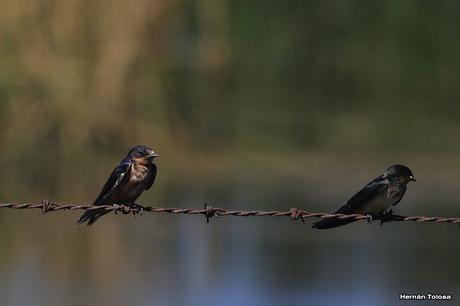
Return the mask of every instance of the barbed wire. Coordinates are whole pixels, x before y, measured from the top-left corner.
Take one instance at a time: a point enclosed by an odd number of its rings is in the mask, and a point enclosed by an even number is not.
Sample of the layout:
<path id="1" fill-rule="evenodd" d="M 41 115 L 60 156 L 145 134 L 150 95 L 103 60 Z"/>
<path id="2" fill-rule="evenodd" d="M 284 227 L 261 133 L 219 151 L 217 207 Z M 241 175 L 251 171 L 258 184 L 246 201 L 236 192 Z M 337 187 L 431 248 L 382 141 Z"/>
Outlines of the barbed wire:
<path id="1" fill-rule="evenodd" d="M 344 220 L 344 219 L 356 221 L 363 220 L 379 220 L 381 224 L 393 221 L 412 221 L 420 223 L 426 222 L 437 223 L 449 223 L 456 224 L 460 223 L 460 217 L 438 217 L 416 216 L 408 216 L 396 215 L 391 212 L 376 217 L 372 217 L 362 214 L 334 214 L 318 212 L 312 212 L 294 207 L 289 210 L 232 210 L 221 208 L 212 207 L 205 203 L 203 209 L 183 208 L 165 208 L 139 205 L 131 206 L 112 204 L 114 205 L 84 205 L 66 204 L 58 203 L 47 200 L 43 200 L 39 203 L 0 203 L 0 208 L 21 209 L 40 209 L 45 214 L 51 212 L 66 210 L 74 211 L 75 210 L 87 210 L 104 209 L 112 212 L 116 214 L 120 212 L 124 214 L 163 213 L 169 214 L 204 215 L 208 224 L 211 217 L 217 217 L 233 216 L 242 217 L 288 217 L 292 220 L 300 220 L 304 223 L 306 218 L 337 219 Z"/>

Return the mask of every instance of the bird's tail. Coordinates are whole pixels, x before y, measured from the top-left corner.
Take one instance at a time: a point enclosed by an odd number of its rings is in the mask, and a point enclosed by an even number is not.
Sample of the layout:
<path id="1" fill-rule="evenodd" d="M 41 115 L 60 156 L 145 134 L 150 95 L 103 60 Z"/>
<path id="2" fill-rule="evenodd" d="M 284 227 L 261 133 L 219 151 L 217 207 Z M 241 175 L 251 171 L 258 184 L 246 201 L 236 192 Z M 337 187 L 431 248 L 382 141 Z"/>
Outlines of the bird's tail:
<path id="1" fill-rule="evenodd" d="M 327 218 L 329 219 L 324 219 L 313 224 L 312 228 L 321 229 L 326 229 L 333 228 L 345 225 L 353 222 L 357 220 L 349 219 L 343 219 L 331 218 Z"/>
<path id="2" fill-rule="evenodd" d="M 81 224 L 87 222 L 87 225 L 91 225 L 95 222 L 101 217 L 109 212 L 104 208 L 100 208 L 98 209 L 88 210 L 81 216 L 77 222 L 77 224 Z"/>

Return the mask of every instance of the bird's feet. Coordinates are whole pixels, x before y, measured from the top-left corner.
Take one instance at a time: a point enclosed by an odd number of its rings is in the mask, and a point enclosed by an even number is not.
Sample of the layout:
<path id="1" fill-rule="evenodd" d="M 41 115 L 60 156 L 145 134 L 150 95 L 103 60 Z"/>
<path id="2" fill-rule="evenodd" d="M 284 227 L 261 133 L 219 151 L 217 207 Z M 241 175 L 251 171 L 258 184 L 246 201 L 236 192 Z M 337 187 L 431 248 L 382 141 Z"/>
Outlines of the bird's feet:
<path id="1" fill-rule="evenodd" d="M 117 204 L 113 204 L 113 211 L 116 216 L 121 209 L 120 208 L 121 206 Z"/>
<path id="2" fill-rule="evenodd" d="M 132 210 L 133 208 L 132 212 L 134 216 L 138 214 L 140 214 L 142 216 L 144 211 L 144 207 L 141 205 L 134 203 L 131 206 Z"/>
<path id="3" fill-rule="evenodd" d="M 370 223 L 375 220 L 379 220 L 380 219 L 380 215 L 374 214 L 375 213 L 371 213 L 367 214 L 367 221 Z"/>
<path id="4" fill-rule="evenodd" d="M 380 217 L 380 224 L 383 225 L 383 223 L 392 221 L 393 217 L 393 211 L 391 208 L 390 210 L 381 212 Z"/>
<path id="5" fill-rule="evenodd" d="M 367 214 L 367 220 L 370 224 L 374 219 L 374 216 L 371 214 Z"/>
<path id="6" fill-rule="evenodd" d="M 123 214 L 129 214 L 130 212 L 129 207 L 125 206 L 127 205 L 120 204 L 122 205 L 118 204 L 113 204 L 113 208 L 114 214 L 118 214 L 116 213 L 121 212 Z"/>

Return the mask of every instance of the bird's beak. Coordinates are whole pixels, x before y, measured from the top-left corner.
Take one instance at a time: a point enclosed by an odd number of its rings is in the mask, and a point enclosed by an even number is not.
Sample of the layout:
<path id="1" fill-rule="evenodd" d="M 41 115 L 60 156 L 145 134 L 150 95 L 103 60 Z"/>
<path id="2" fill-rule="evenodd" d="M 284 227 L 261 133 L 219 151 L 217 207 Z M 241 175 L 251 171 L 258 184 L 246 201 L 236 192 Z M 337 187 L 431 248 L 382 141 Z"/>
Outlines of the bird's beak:
<path id="1" fill-rule="evenodd" d="M 417 181 L 414 176 L 410 175 L 412 176 L 409 176 L 409 180 L 415 182 Z"/>
<path id="2" fill-rule="evenodd" d="M 159 154 L 158 154 L 154 152 L 153 152 L 150 154 L 148 155 L 154 158 L 159 157 Z"/>

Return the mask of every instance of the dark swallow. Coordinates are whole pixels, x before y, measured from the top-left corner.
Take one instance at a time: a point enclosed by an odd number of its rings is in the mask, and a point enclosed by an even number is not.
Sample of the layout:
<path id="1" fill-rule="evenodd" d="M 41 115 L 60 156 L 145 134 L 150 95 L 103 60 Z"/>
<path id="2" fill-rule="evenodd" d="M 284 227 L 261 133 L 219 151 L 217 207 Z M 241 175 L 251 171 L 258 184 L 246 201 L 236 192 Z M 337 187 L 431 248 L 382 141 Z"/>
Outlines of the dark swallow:
<path id="1" fill-rule="evenodd" d="M 141 195 L 144 190 L 150 189 L 154 182 L 157 170 L 156 166 L 153 162 L 154 158 L 160 156 L 151 149 L 145 146 L 137 146 L 132 148 L 126 156 L 113 171 L 108 180 L 105 184 L 93 205 L 100 205 L 123 204 L 131 207 L 135 205 L 136 199 Z M 95 209 L 93 210 L 87 210 L 80 218 L 77 222 L 79 224 L 87 222 L 88 226 L 92 224 L 100 217 L 109 212 L 104 209 Z"/>
<path id="2" fill-rule="evenodd" d="M 385 173 L 375 179 L 368 184 L 337 210 L 335 213 L 342 214 L 367 214 L 373 217 L 381 217 L 387 209 L 398 204 L 402 199 L 406 191 L 408 182 L 416 181 L 412 172 L 408 167 L 401 165 L 394 165 L 387 169 Z M 314 223 L 313 228 L 322 229 L 332 228 L 344 225 L 356 221 L 348 219 L 333 219 L 324 219 L 318 222 Z"/>

